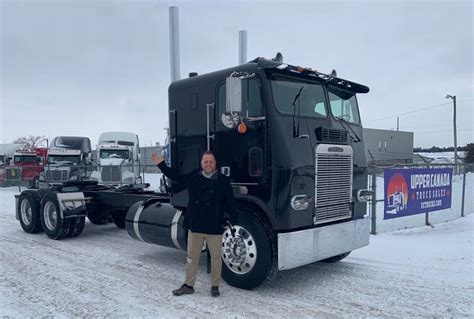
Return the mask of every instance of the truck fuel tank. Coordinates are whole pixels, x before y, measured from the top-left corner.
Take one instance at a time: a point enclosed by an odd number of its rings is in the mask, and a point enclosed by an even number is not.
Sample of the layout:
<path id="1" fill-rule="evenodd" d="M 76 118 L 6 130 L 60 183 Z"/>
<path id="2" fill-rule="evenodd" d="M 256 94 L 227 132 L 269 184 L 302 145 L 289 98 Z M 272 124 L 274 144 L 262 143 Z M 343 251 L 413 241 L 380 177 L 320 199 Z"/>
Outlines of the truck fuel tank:
<path id="1" fill-rule="evenodd" d="M 184 216 L 182 210 L 178 210 L 168 203 L 162 203 L 157 199 L 153 198 L 148 200 L 138 202 L 129 208 L 126 217 L 126 229 L 128 233 L 132 238 L 153 244 L 186 250 L 187 246 L 187 232 L 183 226 Z"/>

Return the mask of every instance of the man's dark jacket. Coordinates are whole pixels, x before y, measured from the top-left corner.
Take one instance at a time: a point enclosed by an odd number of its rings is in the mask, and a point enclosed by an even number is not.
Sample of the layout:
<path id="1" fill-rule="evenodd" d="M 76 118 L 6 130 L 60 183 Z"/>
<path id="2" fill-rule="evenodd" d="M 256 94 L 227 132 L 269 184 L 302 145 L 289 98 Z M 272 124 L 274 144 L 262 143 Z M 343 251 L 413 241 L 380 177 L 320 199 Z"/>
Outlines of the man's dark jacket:
<path id="1" fill-rule="evenodd" d="M 197 171 L 184 175 L 178 175 L 175 169 L 168 167 L 163 160 L 158 166 L 163 174 L 172 180 L 182 185 L 188 189 L 189 197 L 187 210 L 185 215 L 184 226 L 192 232 L 210 234 L 222 234 L 224 230 L 226 218 L 233 224 L 237 222 L 237 216 L 235 204 L 235 200 L 229 178 L 217 172 L 212 178 L 207 178 Z"/>

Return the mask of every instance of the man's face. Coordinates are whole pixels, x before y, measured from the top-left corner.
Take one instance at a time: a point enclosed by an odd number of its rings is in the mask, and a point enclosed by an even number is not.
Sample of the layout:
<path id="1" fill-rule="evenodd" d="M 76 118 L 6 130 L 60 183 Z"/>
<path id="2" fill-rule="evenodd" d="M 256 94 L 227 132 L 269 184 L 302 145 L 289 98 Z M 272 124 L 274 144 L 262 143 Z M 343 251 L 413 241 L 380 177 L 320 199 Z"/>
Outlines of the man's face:
<path id="1" fill-rule="evenodd" d="M 207 154 L 203 156 L 201 163 L 202 170 L 207 174 L 212 173 L 216 170 L 216 161 L 213 155 Z"/>

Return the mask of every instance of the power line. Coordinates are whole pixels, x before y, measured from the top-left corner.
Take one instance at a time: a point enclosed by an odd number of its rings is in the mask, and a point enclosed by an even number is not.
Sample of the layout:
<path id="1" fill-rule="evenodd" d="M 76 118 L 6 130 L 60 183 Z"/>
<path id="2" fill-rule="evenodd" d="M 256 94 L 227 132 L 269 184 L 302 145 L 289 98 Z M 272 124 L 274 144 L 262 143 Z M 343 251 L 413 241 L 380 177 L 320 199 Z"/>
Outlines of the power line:
<path id="1" fill-rule="evenodd" d="M 441 128 L 452 127 L 452 126 L 447 125 L 449 126 L 444 125 L 447 123 L 435 123 L 437 124 L 419 125 L 413 126 L 403 127 L 403 130 L 411 129 L 415 129 L 427 127 L 437 127 Z M 460 123 L 457 123 L 457 125 L 469 125 L 474 124 L 474 122 L 464 122 Z"/>
<path id="2" fill-rule="evenodd" d="M 452 104 L 452 102 L 448 102 L 440 104 L 439 104 L 427 107 L 425 107 L 411 111 L 397 114 L 385 117 L 367 121 L 363 121 L 364 123 L 368 123 L 381 120 L 393 118 L 400 116 L 414 113 L 422 111 L 429 109 L 436 108 L 441 106 L 448 105 Z M 470 99 L 466 100 L 461 100 L 457 101 L 458 103 L 465 102 L 469 102 L 474 100 L 474 99 Z"/>
<path id="3" fill-rule="evenodd" d="M 444 130 L 440 131 L 439 130 L 435 131 L 422 131 L 414 132 L 415 134 L 432 133 L 443 133 L 452 132 L 452 130 Z M 470 128 L 472 129 L 458 129 L 458 131 L 474 131 L 474 129 Z"/>

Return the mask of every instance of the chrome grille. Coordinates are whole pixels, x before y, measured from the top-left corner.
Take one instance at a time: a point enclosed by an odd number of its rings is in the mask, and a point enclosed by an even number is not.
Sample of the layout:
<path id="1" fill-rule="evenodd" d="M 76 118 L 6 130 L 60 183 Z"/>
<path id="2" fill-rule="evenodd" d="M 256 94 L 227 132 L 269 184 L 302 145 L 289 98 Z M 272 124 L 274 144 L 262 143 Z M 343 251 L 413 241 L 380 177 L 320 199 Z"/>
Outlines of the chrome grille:
<path id="1" fill-rule="evenodd" d="M 48 169 L 45 171 L 46 181 L 55 183 L 56 182 L 64 182 L 69 180 L 69 170 L 61 169 L 56 170 L 52 169 Z"/>
<path id="2" fill-rule="evenodd" d="M 119 166 L 102 166 L 101 169 L 101 178 L 102 182 L 121 182 L 121 173 L 120 171 L 121 167 Z"/>
<path id="3" fill-rule="evenodd" d="M 7 167 L 5 170 L 5 179 L 8 180 L 21 180 L 22 177 L 22 173 L 21 168 L 17 167 Z"/>
<path id="4" fill-rule="evenodd" d="M 353 170 L 353 156 L 352 147 L 345 145 L 337 145 L 321 144 L 316 148 L 315 179 L 315 209 L 314 224 L 318 224 L 350 218 L 352 216 L 351 207 L 352 192 Z"/>

